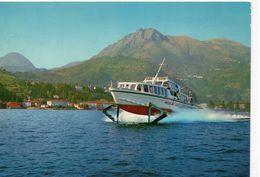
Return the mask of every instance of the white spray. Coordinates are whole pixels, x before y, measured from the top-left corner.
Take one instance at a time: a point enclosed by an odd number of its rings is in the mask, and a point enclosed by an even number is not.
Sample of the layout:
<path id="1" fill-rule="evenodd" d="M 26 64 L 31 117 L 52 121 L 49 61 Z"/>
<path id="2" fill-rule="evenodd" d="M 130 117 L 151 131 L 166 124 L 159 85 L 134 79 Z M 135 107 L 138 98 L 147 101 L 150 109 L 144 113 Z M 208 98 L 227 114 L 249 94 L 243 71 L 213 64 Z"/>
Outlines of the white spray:
<path id="1" fill-rule="evenodd" d="M 170 115 L 161 122 L 167 123 L 176 122 L 188 123 L 197 122 L 218 122 L 237 121 L 246 119 L 250 118 L 249 113 L 243 113 L 223 111 L 218 111 L 207 109 L 177 109 L 174 113 Z"/>
<path id="2" fill-rule="evenodd" d="M 207 109 L 188 109 L 178 108 L 180 109 L 175 109 L 175 112 L 170 114 L 164 119 L 159 122 L 162 123 L 182 123 L 203 122 L 224 122 L 239 121 L 244 120 L 250 118 L 250 114 L 248 113 L 231 112 L 223 111 L 218 111 Z M 145 120 L 147 120 L 147 116 L 138 115 L 132 114 L 124 111 L 120 111 L 119 118 L 120 122 L 125 123 L 129 122 L 136 123 L 142 122 Z M 110 122 L 111 122 L 111 120 L 105 116 L 103 121 Z"/>

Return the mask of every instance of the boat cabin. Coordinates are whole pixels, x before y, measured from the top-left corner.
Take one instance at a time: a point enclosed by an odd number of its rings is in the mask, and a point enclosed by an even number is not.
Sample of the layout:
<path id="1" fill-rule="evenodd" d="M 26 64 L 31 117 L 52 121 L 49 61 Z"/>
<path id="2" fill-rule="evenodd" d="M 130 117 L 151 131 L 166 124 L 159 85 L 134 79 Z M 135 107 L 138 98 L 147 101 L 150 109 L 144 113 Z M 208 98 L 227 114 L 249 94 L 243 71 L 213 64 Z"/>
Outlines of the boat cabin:
<path id="1" fill-rule="evenodd" d="M 145 83 L 150 83 L 163 86 L 171 90 L 173 90 L 177 92 L 180 91 L 181 87 L 178 84 L 171 80 L 167 77 L 146 77 L 144 80 Z"/>
<path id="2" fill-rule="evenodd" d="M 118 88 L 123 89 L 127 89 L 142 92 L 146 93 L 153 94 L 160 96 L 167 97 L 168 95 L 168 93 L 167 88 L 164 87 L 159 85 L 149 84 L 151 83 L 137 82 L 119 82 L 118 84 Z"/>
<path id="3" fill-rule="evenodd" d="M 141 92 L 155 95 L 169 98 L 171 99 L 180 101 L 185 103 L 189 102 L 188 96 L 185 94 L 181 92 L 181 88 L 178 84 L 171 80 L 167 77 L 157 77 L 156 79 L 153 77 L 146 77 L 143 82 L 118 82 L 118 84 L 117 88 L 122 89 L 126 89 Z"/>

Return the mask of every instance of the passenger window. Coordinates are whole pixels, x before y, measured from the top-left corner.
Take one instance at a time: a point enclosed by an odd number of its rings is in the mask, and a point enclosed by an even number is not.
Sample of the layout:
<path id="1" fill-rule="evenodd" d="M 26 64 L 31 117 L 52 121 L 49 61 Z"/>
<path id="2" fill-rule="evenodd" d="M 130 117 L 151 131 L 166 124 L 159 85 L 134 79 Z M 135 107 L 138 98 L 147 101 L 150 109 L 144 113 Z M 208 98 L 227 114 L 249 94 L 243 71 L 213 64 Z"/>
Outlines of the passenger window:
<path id="1" fill-rule="evenodd" d="M 148 92 L 148 86 L 146 85 L 144 85 L 144 92 Z"/>
<path id="2" fill-rule="evenodd" d="M 153 93 L 153 86 L 149 86 L 149 92 L 152 93 Z"/>
<path id="3" fill-rule="evenodd" d="M 167 91 L 168 90 L 164 89 L 164 93 L 166 94 L 164 94 L 166 98 L 167 96 Z"/>
<path id="4" fill-rule="evenodd" d="M 160 87 L 158 87 L 158 95 L 160 95 L 161 94 L 160 89 Z"/>
<path id="5" fill-rule="evenodd" d="M 164 90 L 165 89 L 161 88 L 161 94 L 164 95 Z"/>
<path id="6" fill-rule="evenodd" d="M 158 87 L 154 86 L 154 93 L 157 94 L 157 88 Z"/>

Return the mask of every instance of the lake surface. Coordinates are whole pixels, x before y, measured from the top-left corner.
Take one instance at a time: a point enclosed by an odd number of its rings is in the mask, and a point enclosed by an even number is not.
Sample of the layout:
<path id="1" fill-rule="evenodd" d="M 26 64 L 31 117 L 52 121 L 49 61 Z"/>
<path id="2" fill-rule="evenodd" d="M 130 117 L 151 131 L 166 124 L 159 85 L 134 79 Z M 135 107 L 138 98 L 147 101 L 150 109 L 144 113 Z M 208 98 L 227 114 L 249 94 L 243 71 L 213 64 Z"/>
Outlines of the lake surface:
<path id="1" fill-rule="evenodd" d="M 206 114 L 206 116 L 200 113 L 194 114 L 185 114 L 165 119 L 163 123 L 155 126 L 133 125 L 117 125 L 106 120 L 101 111 L 56 111 L 52 110 L 48 111 L 44 110 L 0 110 L 0 176 L 196 176 L 200 177 L 239 176 L 249 176 L 249 141 L 250 123 L 249 119 L 245 119 L 239 120 L 235 119 L 229 120 L 223 119 L 226 114 L 217 114 L 214 116 Z"/>

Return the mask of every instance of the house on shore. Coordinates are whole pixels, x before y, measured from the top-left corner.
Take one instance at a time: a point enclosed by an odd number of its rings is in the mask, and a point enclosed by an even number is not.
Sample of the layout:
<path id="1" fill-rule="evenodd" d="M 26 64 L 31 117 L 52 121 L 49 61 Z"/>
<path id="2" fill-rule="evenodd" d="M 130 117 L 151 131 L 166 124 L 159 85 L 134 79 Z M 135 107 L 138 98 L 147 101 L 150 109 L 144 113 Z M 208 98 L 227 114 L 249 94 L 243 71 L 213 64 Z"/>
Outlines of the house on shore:
<path id="1" fill-rule="evenodd" d="M 22 104 L 22 106 L 26 108 L 31 107 L 40 107 L 40 101 L 36 100 L 30 100 L 28 101 L 24 101 Z"/>
<path id="2" fill-rule="evenodd" d="M 17 102 L 8 102 L 6 105 L 7 108 L 12 109 L 17 109 L 21 108 L 21 104 Z"/>
<path id="3" fill-rule="evenodd" d="M 47 100 L 47 104 L 49 107 L 58 106 L 65 106 L 63 107 L 69 106 L 69 102 L 66 100 L 49 100 L 48 102 Z"/>
<path id="4" fill-rule="evenodd" d="M 85 107 L 83 106 L 86 105 L 88 109 L 96 109 L 101 110 L 112 104 L 114 104 L 113 102 L 101 101 L 87 101 L 85 102 L 81 102 L 80 105 L 81 107 Z"/>

